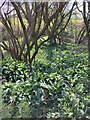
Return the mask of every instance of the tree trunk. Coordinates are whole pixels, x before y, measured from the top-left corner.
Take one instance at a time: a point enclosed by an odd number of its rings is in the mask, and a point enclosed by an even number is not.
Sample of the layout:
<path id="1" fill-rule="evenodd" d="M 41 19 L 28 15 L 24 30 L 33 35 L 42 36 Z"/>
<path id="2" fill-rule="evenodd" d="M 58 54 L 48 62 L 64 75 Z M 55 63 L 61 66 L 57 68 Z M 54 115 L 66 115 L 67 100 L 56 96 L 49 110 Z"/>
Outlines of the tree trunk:
<path id="1" fill-rule="evenodd" d="M 88 53 L 89 53 L 88 57 L 89 61 L 89 66 L 90 64 L 90 2 L 88 2 L 88 32 L 87 30 L 88 34 L 87 32 L 88 38 Z"/>
<path id="2" fill-rule="evenodd" d="M 87 32 L 88 44 L 88 56 L 89 66 L 90 64 L 90 2 L 87 2 L 88 3 L 88 14 L 86 11 L 86 2 L 84 2 L 83 3 L 83 17 L 86 28 Z"/>

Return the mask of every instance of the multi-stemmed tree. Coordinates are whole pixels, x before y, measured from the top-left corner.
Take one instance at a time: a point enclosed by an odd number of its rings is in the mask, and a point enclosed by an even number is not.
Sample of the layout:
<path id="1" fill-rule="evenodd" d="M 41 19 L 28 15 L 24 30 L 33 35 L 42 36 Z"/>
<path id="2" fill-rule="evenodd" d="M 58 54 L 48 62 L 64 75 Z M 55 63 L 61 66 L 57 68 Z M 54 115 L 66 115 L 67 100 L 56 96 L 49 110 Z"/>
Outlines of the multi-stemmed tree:
<path id="1" fill-rule="evenodd" d="M 71 9 L 68 13 L 65 14 L 66 5 L 67 7 L 68 3 L 66 2 L 55 3 L 43 2 L 22 2 L 24 3 L 16 2 L 4 2 L 0 8 L 0 20 L 4 27 L 3 26 L 3 30 L 8 32 L 9 35 L 5 41 L 3 39 L 0 45 L 3 49 L 7 51 L 12 57 L 13 58 L 20 60 L 23 60 L 28 62 L 31 64 L 35 58 L 36 54 L 37 54 L 39 49 L 44 43 L 48 41 L 52 44 L 53 42 L 56 43 L 56 38 L 58 38 L 59 42 L 60 44 L 61 40 L 59 38 L 60 38 L 60 34 L 66 27 L 70 19 L 75 3 L 73 5 Z M 65 23 L 66 24 L 62 25 L 63 21 L 66 17 L 68 18 Z M 3 10 L 3 9 L 6 5 L 7 6 L 6 9 Z M 44 36 L 48 36 L 46 38 L 42 37 Z M 32 54 L 32 48 L 34 52 Z"/>

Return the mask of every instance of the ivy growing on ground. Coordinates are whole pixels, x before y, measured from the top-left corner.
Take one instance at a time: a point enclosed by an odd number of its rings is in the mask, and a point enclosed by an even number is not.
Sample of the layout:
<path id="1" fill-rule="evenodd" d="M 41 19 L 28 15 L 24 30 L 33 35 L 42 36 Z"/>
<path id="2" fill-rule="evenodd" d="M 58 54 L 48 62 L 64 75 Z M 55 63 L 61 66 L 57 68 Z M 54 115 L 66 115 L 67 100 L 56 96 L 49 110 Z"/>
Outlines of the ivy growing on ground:
<path id="1" fill-rule="evenodd" d="M 21 62 L 16 60 L 8 60 L 4 59 L 2 63 L 2 72 L 7 81 L 2 86 L 3 92 L 2 90 L 3 108 L 3 117 L 14 117 L 23 118 L 27 117 L 36 118 L 43 118 L 41 117 L 48 118 L 70 117 L 90 117 L 89 115 L 88 106 L 88 102 L 90 98 L 90 91 L 89 86 L 90 82 L 88 65 L 87 50 L 86 52 L 85 47 L 72 44 L 68 43 L 65 43 L 61 46 L 44 46 L 40 49 L 38 54 L 32 66 L 32 73 L 30 73 L 29 64 L 28 66 L 25 62 Z"/>

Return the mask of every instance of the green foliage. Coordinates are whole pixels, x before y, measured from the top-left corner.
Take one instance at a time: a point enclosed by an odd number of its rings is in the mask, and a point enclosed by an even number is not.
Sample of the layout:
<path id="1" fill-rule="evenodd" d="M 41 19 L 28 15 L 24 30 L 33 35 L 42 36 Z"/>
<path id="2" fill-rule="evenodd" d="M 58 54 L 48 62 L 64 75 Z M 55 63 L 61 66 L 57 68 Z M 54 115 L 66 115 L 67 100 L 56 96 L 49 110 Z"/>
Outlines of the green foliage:
<path id="1" fill-rule="evenodd" d="M 26 66 L 26 63 L 11 59 L 4 59 L 2 62 L 2 73 L 5 77 L 7 81 L 15 82 L 19 80 L 22 81 L 26 81 L 27 79 L 28 77 L 29 79 L 29 69 L 27 64 Z"/>
<path id="2" fill-rule="evenodd" d="M 90 98 L 90 92 L 88 88 L 87 87 L 89 83 L 88 73 L 89 73 L 87 65 L 88 61 L 87 60 L 87 52 L 86 52 L 84 47 L 83 46 L 79 47 L 73 44 L 67 44 L 65 43 L 61 46 L 44 46 L 40 49 L 39 53 L 36 58 L 35 63 L 33 63 L 32 70 L 32 76 L 28 76 L 28 72 L 24 72 L 27 76 L 27 81 L 24 81 L 23 74 L 18 73 L 19 79 L 15 78 L 15 83 L 12 82 L 12 77 L 9 77 L 10 81 L 9 82 L 2 85 L 3 91 L 2 100 L 3 98 L 3 117 L 14 117 L 23 118 L 27 117 L 34 118 L 43 118 L 41 117 L 49 118 L 70 117 L 85 117 L 90 115 L 87 112 L 88 107 L 87 102 Z M 29 69 L 25 66 L 28 66 L 24 63 L 16 61 L 13 60 L 13 62 L 7 61 L 5 60 L 3 64 L 3 69 L 5 69 L 4 67 L 8 64 L 8 68 L 6 70 L 6 74 L 9 71 L 15 71 L 15 72 L 19 70 L 20 72 L 25 71 L 29 71 Z M 18 66 L 16 67 L 16 71 L 14 70 L 15 66 Z M 11 72 L 9 72 L 9 76 L 11 76 Z"/>

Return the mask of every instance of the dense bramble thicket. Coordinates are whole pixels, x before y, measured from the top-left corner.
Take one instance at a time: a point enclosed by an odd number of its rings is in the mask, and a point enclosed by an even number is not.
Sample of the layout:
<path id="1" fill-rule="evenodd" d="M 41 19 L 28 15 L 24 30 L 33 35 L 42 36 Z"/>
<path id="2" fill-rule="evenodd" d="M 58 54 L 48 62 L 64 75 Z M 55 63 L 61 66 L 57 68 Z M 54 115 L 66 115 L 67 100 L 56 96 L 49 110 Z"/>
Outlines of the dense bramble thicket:
<path id="1" fill-rule="evenodd" d="M 32 73 L 29 72 L 29 65 L 23 62 L 21 62 L 14 60 L 8 60 L 4 59 L 3 62 L 2 72 L 3 74 L 6 78 L 8 82 L 7 82 L 2 85 L 3 91 L 2 90 L 3 96 L 2 94 L 3 104 L 3 114 L 4 118 L 7 117 L 11 117 L 26 118 L 24 117 L 39 118 L 44 117 L 48 118 L 69 117 L 89 117 L 89 115 L 88 102 L 90 98 L 89 79 L 90 81 L 89 75 L 89 71 L 87 66 L 88 64 L 87 52 L 84 46 L 79 46 L 69 43 L 64 43 L 63 45 L 59 46 L 48 46 L 46 45 L 42 47 L 39 51 L 38 55 L 37 55 L 33 65 L 32 66 Z"/>

